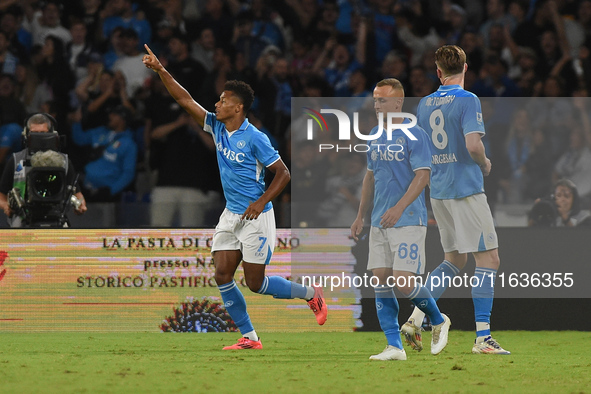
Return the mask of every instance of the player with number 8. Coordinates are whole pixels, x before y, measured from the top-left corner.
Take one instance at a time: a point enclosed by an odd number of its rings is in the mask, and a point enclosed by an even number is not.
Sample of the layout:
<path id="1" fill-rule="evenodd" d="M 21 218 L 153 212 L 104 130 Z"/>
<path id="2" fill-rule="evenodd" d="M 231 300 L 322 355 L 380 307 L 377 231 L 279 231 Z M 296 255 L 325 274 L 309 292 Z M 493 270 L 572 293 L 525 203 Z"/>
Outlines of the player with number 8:
<path id="1" fill-rule="evenodd" d="M 441 241 L 445 254 L 445 259 L 430 275 L 426 283 L 436 300 L 440 297 L 451 280 L 467 264 L 467 254 L 472 253 L 476 262 L 475 276 L 481 285 L 472 288 L 477 337 L 471 352 L 485 354 L 510 354 L 492 338 L 490 330 L 490 319 L 494 295 L 494 282 L 500 263 L 498 252 L 498 241 L 491 212 L 484 193 L 483 176 L 490 174 L 491 162 L 487 157 L 481 139 L 485 132 L 480 100 L 472 93 L 464 90 L 464 78 L 467 68 L 465 52 L 459 46 L 447 45 L 438 49 L 435 55 L 437 72 L 441 85 L 437 91 L 421 100 L 417 109 L 418 124 L 430 133 L 433 146 L 430 191 L 432 210 L 438 225 Z M 419 350 L 421 346 L 420 330 L 425 314 L 416 307 L 412 315 L 402 328 L 407 343 L 413 348 Z"/>

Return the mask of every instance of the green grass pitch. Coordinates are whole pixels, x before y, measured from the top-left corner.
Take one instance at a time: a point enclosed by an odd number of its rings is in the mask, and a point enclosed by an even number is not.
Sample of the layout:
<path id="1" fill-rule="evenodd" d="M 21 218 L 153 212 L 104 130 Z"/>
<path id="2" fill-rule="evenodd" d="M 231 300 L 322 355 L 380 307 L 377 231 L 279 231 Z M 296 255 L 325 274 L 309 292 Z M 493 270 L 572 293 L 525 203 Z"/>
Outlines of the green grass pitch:
<path id="1" fill-rule="evenodd" d="M 473 333 L 451 330 L 448 347 L 439 356 L 431 356 L 428 344 L 421 354 L 407 349 L 408 361 L 369 361 L 368 357 L 381 351 L 386 344 L 382 333 L 260 333 L 265 349 L 257 351 L 221 351 L 222 346 L 235 343 L 239 334 L 145 333 L 0 333 L 0 393 L 198 393 L 203 392 L 240 393 L 299 393 L 466 392 L 525 392 L 546 393 L 591 392 L 591 332 L 496 332 L 495 336 L 503 346 L 514 353 L 508 356 L 470 355 Z M 430 341 L 430 334 L 425 332 L 424 341 Z"/>

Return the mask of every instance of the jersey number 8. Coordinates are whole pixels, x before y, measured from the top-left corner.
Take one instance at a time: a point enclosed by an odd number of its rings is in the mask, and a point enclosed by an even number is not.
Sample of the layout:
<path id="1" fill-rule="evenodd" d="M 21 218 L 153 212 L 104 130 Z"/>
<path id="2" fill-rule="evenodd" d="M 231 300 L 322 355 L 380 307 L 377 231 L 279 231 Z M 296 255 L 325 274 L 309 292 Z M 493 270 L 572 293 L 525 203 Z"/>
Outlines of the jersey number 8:
<path id="1" fill-rule="evenodd" d="M 435 109 L 431 114 L 429 119 L 429 123 L 432 130 L 432 136 L 431 134 L 432 141 L 436 148 L 441 149 L 439 150 L 445 149 L 448 143 L 448 138 L 447 134 L 444 129 L 444 125 L 445 123 L 442 111 L 439 109 Z"/>

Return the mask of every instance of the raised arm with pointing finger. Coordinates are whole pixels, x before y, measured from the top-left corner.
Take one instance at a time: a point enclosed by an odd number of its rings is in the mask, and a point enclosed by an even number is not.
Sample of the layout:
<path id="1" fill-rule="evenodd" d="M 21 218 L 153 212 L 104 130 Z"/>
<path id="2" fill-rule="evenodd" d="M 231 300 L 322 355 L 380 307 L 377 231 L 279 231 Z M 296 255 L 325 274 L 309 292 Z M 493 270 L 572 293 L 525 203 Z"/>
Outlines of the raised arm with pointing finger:
<path id="1" fill-rule="evenodd" d="M 161 63 L 157 57 L 148 46 L 147 44 L 143 44 L 149 54 L 145 54 L 142 60 L 145 66 L 157 72 L 170 94 L 193 118 L 197 120 L 199 125 L 203 127 L 207 111 L 199 104 L 195 101 L 185 88 L 180 85 L 172 76 Z"/>
<path id="2" fill-rule="evenodd" d="M 328 310 L 324 301 L 322 288 L 297 284 L 278 276 L 266 276 L 265 269 L 270 262 L 276 243 L 276 228 L 272 202 L 290 181 L 290 174 L 279 154 L 272 146 L 267 136 L 248 121 L 246 116 L 254 100 L 254 91 L 246 82 L 234 80 L 227 81 L 213 112 L 208 112 L 192 98 L 190 94 L 170 75 L 146 44 L 147 53 L 143 58 L 144 65 L 157 72 L 170 94 L 212 137 L 215 143 L 218 168 L 226 201 L 226 206 L 216 227 L 211 249 L 215 264 L 215 278 L 226 309 L 238 327 L 243 336 L 237 343 L 223 349 L 262 349 L 262 344 L 250 320 L 243 295 L 234 280 L 237 267 L 243 265 L 245 282 L 251 291 L 284 299 L 300 298 L 306 300 L 320 326 L 326 322 Z M 264 181 L 267 170 L 275 175 L 267 188 Z"/>

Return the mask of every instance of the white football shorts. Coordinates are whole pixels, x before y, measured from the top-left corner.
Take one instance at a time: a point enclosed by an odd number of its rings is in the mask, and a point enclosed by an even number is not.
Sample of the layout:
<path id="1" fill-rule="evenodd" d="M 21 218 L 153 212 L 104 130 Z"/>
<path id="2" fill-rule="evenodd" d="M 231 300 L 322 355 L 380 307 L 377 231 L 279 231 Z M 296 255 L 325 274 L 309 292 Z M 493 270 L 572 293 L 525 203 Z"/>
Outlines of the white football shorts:
<path id="1" fill-rule="evenodd" d="M 438 225 L 442 246 L 445 253 L 455 251 L 461 253 L 469 253 L 486 251 L 498 248 L 498 240 L 491 211 L 484 193 L 480 193 L 460 199 L 449 199 L 443 200 L 431 199 L 433 213 Z"/>
<path id="2" fill-rule="evenodd" d="M 372 270 L 378 268 L 391 268 L 397 271 L 404 271 L 419 275 L 424 273 L 425 269 L 425 248 L 426 226 L 409 226 L 385 229 L 372 226 L 370 230 L 369 247 L 368 270 Z"/>
<path id="3" fill-rule="evenodd" d="M 228 250 L 241 250 L 243 257 L 243 261 L 248 263 L 263 264 L 269 264 L 275 246 L 276 232 L 275 218 L 273 208 L 266 212 L 261 213 L 256 220 L 241 220 L 242 215 L 233 213 L 226 208 L 221 215 L 218 223 L 215 229 L 211 251 Z"/>

